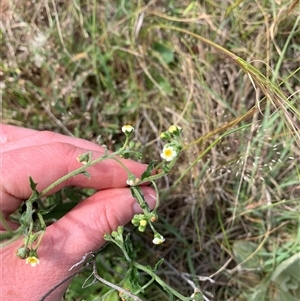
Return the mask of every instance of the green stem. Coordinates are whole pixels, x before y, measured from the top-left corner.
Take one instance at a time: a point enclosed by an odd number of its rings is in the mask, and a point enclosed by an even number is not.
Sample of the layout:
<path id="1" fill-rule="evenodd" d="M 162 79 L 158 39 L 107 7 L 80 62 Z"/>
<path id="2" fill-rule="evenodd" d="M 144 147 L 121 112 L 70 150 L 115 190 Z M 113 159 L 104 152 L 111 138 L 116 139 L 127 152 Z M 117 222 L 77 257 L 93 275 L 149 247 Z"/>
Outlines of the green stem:
<path id="1" fill-rule="evenodd" d="M 40 193 L 40 197 L 45 195 L 54 188 L 63 182 L 74 176 L 75 176 L 81 173 L 87 169 L 87 168 L 96 164 L 99 163 L 105 159 L 109 158 L 105 156 L 97 159 L 86 164 L 79 168 L 60 178 L 54 182 L 46 188 Z"/>
<path id="2" fill-rule="evenodd" d="M 137 294 L 141 292 L 145 291 L 145 289 L 151 285 L 154 281 L 154 279 L 152 278 L 148 281 L 149 282 L 144 285 L 143 286 L 142 288 L 135 292 L 135 294 Z"/>
<path id="3" fill-rule="evenodd" d="M 143 179 L 144 180 L 138 181 L 140 182 L 136 185 L 140 185 L 148 182 L 152 182 L 162 177 L 168 173 L 163 170 L 159 173 L 155 174 Z M 170 170 L 175 164 L 177 160 L 178 156 L 175 157 L 167 166 L 168 170 Z M 166 164 L 166 161 L 161 161 L 154 169 L 154 170 L 158 170 L 162 168 L 162 166 Z"/>
<path id="4" fill-rule="evenodd" d="M 112 158 L 110 159 L 112 159 L 119 163 L 124 169 L 127 173 L 128 175 L 128 177 L 132 174 L 129 169 L 125 166 L 126 165 L 122 163 L 118 158 L 114 157 Z"/>
<path id="5" fill-rule="evenodd" d="M 33 228 L 33 221 L 31 221 L 28 232 L 26 235 L 26 241 L 24 247 L 27 248 L 30 240 L 30 236 L 32 232 Z"/>
<path id="6" fill-rule="evenodd" d="M 137 185 L 140 185 L 145 183 L 154 181 L 160 178 L 166 174 L 163 170 L 162 172 L 159 173 L 148 177 L 140 181 Z"/>
<path id="7" fill-rule="evenodd" d="M 37 213 L 41 226 L 41 230 L 45 231 L 44 230 L 46 229 L 46 225 L 44 221 L 43 217 L 41 213 Z"/>
<path id="8" fill-rule="evenodd" d="M 161 171 L 160 173 L 153 175 L 150 176 L 140 181 L 137 185 L 140 185 L 148 182 L 152 182 L 162 177 L 168 173 L 164 171 Z M 179 154 L 167 165 L 168 171 L 172 169 L 176 162 L 178 158 Z M 157 165 L 155 169 L 157 169 L 164 164 L 165 164 L 165 160 Z"/>
<path id="9" fill-rule="evenodd" d="M 160 202 L 159 193 L 158 188 L 155 182 L 153 181 L 151 181 L 152 184 L 155 190 L 156 196 L 156 203 L 155 207 L 153 211 L 156 212 L 157 208 L 158 209 Z"/>
<path id="10" fill-rule="evenodd" d="M 124 243 L 121 247 L 119 244 L 119 249 L 120 247 L 124 255 L 126 260 L 129 262 L 131 262 L 131 259 L 124 247 Z"/>
<path id="11" fill-rule="evenodd" d="M 153 225 L 152 222 L 149 221 L 149 225 L 154 234 L 159 234 Z"/>
<path id="12" fill-rule="evenodd" d="M 4 240 L 6 241 L 4 243 L 0 243 L 0 248 L 1 248 L 5 247 L 9 245 L 15 241 L 20 237 L 23 235 L 23 231 L 22 231 L 21 227 L 16 230 L 12 232 L 2 232 L 0 236 L 1 237 L 1 241 Z"/>
<path id="13" fill-rule="evenodd" d="M 0 220 L 3 226 L 4 227 L 6 232 L 11 235 L 12 233 L 13 235 L 13 231 L 9 225 L 4 217 L 2 212 L 0 212 Z"/>
<path id="14" fill-rule="evenodd" d="M 44 221 L 43 217 L 41 213 L 37 213 L 39 220 L 41 224 L 41 233 L 38 237 L 38 242 L 36 243 L 35 250 L 37 250 L 42 240 L 43 235 L 44 236 L 46 228 L 46 225 Z"/>
<path id="15" fill-rule="evenodd" d="M 165 290 L 171 293 L 178 298 L 183 301 L 187 301 L 191 300 L 191 298 L 183 296 L 171 287 L 168 285 L 158 276 L 150 269 L 136 262 L 133 262 L 133 265 L 138 269 L 143 271 L 149 275 Z"/>
<path id="16" fill-rule="evenodd" d="M 114 157 L 120 154 L 126 147 L 128 143 L 128 139 L 126 136 L 126 140 L 123 146 L 117 151 L 113 153 L 109 154 L 105 154 L 99 158 L 87 163 L 79 168 L 60 178 L 43 190 L 39 195 L 39 197 L 44 196 L 50 191 L 57 186 L 63 182 L 74 176 L 75 176 L 85 171 L 87 168 L 99 163 L 107 159 L 115 159 Z"/>

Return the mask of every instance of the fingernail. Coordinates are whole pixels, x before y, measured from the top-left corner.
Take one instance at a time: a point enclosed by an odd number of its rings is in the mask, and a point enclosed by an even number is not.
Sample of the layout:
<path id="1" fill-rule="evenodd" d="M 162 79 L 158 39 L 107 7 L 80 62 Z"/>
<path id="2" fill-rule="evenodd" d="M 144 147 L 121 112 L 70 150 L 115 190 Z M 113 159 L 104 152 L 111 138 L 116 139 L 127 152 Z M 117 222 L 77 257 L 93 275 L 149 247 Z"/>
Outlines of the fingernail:
<path id="1" fill-rule="evenodd" d="M 145 196 L 144 194 L 144 197 L 149 206 L 151 210 L 154 209 L 154 208 L 156 204 L 156 197 L 154 195 L 150 194 L 146 194 Z M 134 214 L 142 213 L 143 212 L 140 206 L 137 202 L 134 202 L 133 206 L 133 210 Z"/>

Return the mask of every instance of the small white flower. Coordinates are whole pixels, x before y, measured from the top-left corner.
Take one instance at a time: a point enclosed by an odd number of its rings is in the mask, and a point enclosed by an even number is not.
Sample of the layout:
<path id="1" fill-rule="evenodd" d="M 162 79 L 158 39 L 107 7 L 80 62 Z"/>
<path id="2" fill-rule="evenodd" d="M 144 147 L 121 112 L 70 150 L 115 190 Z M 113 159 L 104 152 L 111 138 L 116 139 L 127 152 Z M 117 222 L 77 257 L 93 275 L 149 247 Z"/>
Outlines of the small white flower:
<path id="1" fill-rule="evenodd" d="M 161 154 L 161 156 L 164 160 L 168 161 L 172 161 L 177 155 L 177 151 L 176 150 L 173 146 L 167 145 L 165 145 Z"/>
<path id="2" fill-rule="evenodd" d="M 130 133 L 133 132 L 134 128 L 130 125 L 124 125 L 122 128 L 122 133 L 123 131 L 126 135 L 126 133 Z"/>
<path id="3" fill-rule="evenodd" d="M 29 264 L 33 267 L 35 267 L 38 263 L 39 265 L 39 259 L 37 257 L 33 256 L 28 256 L 30 257 L 27 257 L 25 261 L 27 265 L 28 264 Z"/>
<path id="4" fill-rule="evenodd" d="M 154 239 L 152 240 L 153 244 L 158 245 L 162 244 L 165 240 L 165 238 L 161 235 L 157 233 L 154 235 Z"/>
<path id="5" fill-rule="evenodd" d="M 137 185 L 140 180 L 139 178 L 131 178 L 126 180 L 126 184 L 130 186 L 134 186 Z"/>
<path id="6" fill-rule="evenodd" d="M 129 178 L 126 182 L 126 184 L 130 186 L 134 186 L 134 180 L 130 179 L 129 181 Z"/>

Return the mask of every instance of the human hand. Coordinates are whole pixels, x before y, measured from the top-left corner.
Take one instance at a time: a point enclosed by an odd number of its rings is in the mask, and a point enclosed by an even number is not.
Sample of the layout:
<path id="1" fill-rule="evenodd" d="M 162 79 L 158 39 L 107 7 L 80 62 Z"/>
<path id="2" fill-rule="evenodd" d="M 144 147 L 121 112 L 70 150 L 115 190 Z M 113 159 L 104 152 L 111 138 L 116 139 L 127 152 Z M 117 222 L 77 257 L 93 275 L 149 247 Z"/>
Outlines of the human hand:
<path id="1" fill-rule="evenodd" d="M 21 239 L 1 249 L 0 257 L 1 261 L 1 295 L 4 300 L 34 300 L 38 300 L 52 288 L 76 270 L 69 271 L 70 267 L 79 262 L 86 253 L 96 250 L 104 244 L 103 235 L 116 229 L 118 225 L 123 225 L 129 222 L 134 214 L 142 212 L 132 196 L 129 188 L 126 187 L 127 174 L 121 166 L 114 160 L 106 160 L 89 168 L 90 179 L 82 175 L 78 175 L 64 182 L 49 193 L 53 193 L 67 186 L 73 186 L 96 189 L 97 191 L 94 195 L 84 200 L 59 220 L 48 227 L 38 251 L 40 259 L 40 264 L 34 267 L 25 264 L 25 261 L 15 257 L 15 251 L 23 244 Z M 75 159 L 81 154 L 92 151 L 95 158 L 104 154 L 104 149 L 98 145 L 88 141 L 51 132 L 43 132 L 6 125 L 0 125 L 0 140 L 2 167 L 1 166 L 0 204 L 1 212 L 11 227 L 16 229 L 17 225 L 9 221 L 10 214 L 17 210 L 23 200 L 28 199 L 32 192 L 29 186 L 29 175 L 38 183 L 37 190 L 41 191 L 59 178 L 83 165 Z M 146 165 L 123 159 L 122 161 L 131 172 L 139 177 L 146 168 Z M 143 187 L 144 196 L 152 209 L 155 205 L 155 193 L 150 187 Z M 46 300 L 60 300 L 69 282 L 68 281 L 55 290 Z M 0 230 L 5 230 L 0 224 Z"/>

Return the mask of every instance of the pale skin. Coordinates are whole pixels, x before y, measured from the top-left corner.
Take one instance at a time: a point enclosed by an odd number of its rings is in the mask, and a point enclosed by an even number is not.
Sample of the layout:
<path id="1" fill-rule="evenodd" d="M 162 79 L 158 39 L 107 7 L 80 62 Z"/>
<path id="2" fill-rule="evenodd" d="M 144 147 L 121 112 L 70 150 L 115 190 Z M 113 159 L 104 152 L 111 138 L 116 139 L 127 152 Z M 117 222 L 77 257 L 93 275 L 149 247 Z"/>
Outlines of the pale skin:
<path id="1" fill-rule="evenodd" d="M 82 175 L 75 176 L 54 189 L 51 194 L 67 186 L 73 186 L 97 189 L 96 193 L 79 204 L 55 223 L 48 227 L 38 250 L 40 263 L 34 267 L 15 256 L 16 249 L 22 245 L 22 238 L 6 247 L 2 248 L 0 252 L 1 268 L 1 278 L 0 292 L 1 300 L 12 300 L 17 301 L 30 300 L 34 301 L 40 299 L 52 288 L 80 268 L 80 265 L 70 271 L 69 270 L 73 265 L 81 261 L 86 253 L 97 250 L 105 243 L 103 235 L 117 229 L 118 225 L 124 225 L 130 221 L 134 214 L 142 212 L 126 184 L 127 174 L 117 162 L 112 160 L 107 160 L 89 168 L 90 180 Z M 14 223 L 10 222 L 9 215 L 18 209 L 22 201 L 30 197 L 31 193 L 28 179 L 29 175 L 38 183 L 37 190 L 40 191 L 47 187 L 59 178 L 81 166 L 76 159 L 79 155 L 89 151 L 93 151 L 93 159 L 100 156 L 105 152 L 102 147 L 92 142 L 47 131 L 37 131 L 8 125 L 0 124 L 0 165 L 1 169 L 0 188 L 0 210 L 12 228 L 19 227 Z M 130 160 L 121 160 L 133 174 L 139 177 L 147 166 Z M 47 297 L 45 301 L 60 301 L 71 279 L 62 285 Z M 144 196 L 152 209 L 155 205 L 155 191 L 149 187 L 143 187 Z M 0 230 L 4 231 L 3 225 L 0 224 Z"/>

